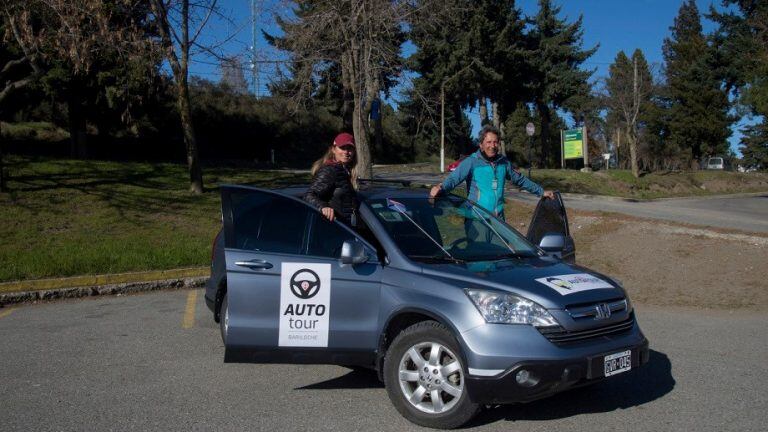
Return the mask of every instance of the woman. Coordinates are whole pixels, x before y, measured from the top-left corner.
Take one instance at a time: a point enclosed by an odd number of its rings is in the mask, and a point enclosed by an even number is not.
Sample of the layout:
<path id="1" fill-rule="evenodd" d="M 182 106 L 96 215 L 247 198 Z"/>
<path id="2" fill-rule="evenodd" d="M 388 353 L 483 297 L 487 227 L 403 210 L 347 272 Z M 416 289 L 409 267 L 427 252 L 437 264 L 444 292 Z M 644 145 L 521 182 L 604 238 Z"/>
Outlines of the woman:
<path id="1" fill-rule="evenodd" d="M 311 171 L 313 178 L 308 190 L 303 198 L 317 208 L 330 221 L 337 219 L 351 226 L 358 203 L 356 195 L 357 179 L 355 144 L 354 137 L 348 133 L 339 133 L 325 154 L 313 164 Z"/>

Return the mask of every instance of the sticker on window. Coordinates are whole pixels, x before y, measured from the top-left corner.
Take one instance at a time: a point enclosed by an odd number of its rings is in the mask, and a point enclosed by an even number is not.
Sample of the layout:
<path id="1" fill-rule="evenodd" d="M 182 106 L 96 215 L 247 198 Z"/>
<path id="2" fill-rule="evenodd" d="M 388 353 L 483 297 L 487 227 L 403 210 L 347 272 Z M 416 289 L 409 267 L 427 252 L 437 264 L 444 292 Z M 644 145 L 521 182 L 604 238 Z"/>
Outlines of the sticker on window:
<path id="1" fill-rule="evenodd" d="M 562 295 L 567 295 L 579 292 L 596 289 L 609 289 L 614 287 L 611 284 L 599 278 L 589 274 L 584 273 L 580 274 L 575 274 L 559 275 L 536 279 L 536 281 L 541 283 L 555 290 Z"/>
<path id="2" fill-rule="evenodd" d="M 399 222 L 403 221 L 403 219 L 400 213 L 392 211 L 381 211 L 379 214 L 383 220 L 387 221 L 388 222 Z"/>
<path id="3" fill-rule="evenodd" d="M 328 347 L 328 342 L 330 307 L 331 275 L 331 264 L 305 263 L 282 263 L 281 272 L 280 314 L 279 331 L 279 346 L 300 347 Z"/>
<path id="4" fill-rule="evenodd" d="M 405 205 L 402 203 L 398 201 L 394 200 L 390 198 L 387 198 L 386 200 L 388 208 L 395 211 L 402 213 L 406 213 L 407 209 Z"/>

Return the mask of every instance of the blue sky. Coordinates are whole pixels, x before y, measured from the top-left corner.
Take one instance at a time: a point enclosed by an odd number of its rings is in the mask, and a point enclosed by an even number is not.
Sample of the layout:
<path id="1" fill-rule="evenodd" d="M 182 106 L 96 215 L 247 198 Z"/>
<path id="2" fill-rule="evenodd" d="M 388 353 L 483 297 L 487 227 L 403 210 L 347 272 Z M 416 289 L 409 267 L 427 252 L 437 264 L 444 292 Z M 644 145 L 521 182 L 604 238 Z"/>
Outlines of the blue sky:
<path id="1" fill-rule="evenodd" d="M 663 62 L 662 48 L 663 38 L 667 37 L 683 0 L 562 0 L 554 3 L 562 6 L 560 16 L 571 22 L 583 15 L 583 48 L 590 48 L 600 44 L 597 52 L 584 64 L 585 68 L 596 70 L 592 78 L 598 79 L 607 75 L 608 68 L 620 50 L 630 55 L 637 48 L 641 49 L 650 64 L 658 70 Z M 214 40 L 230 35 L 235 36 L 224 47 L 226 53 L 233 55 L 244 55 L 252 44 L 251 0 L 226 0 L 219 3 L 231 17 L 231 23 L 214 22 L 206 30 L 205 37 Z M 214 81 L 219 79 L 219 72 L 215 62 L 199 54 L 190 68 L 191 73 Z M 275 28 L 273 17 L 275 0 L 256 0 L 260 15 L 257 24 L 259 28 L 274 32 Z M 273 66 L 265 64 L 260 66 L 259 93 L 266 94 L 266 84 L 274 74 Z M 276 55 L 257 32 L 257 56 L 263 60 L 274 59 Z M 537 0 L 518 0 L 517 4 L 525 15 L 536 14 Z M 696 0 L 701 14 L 707 13 L 712 3 L 721 10 L 720 2 Z M 748 121 L 745 120 L 734 126 L 735 132 L 730 140 L 732 149 L 736 150 L 740 136 L 737 130 Z M 702 16 L 702 24 L 706 34 L 716 27 Z M 469 112 L 474 124 L 479 122 L 477 110 Z"/>

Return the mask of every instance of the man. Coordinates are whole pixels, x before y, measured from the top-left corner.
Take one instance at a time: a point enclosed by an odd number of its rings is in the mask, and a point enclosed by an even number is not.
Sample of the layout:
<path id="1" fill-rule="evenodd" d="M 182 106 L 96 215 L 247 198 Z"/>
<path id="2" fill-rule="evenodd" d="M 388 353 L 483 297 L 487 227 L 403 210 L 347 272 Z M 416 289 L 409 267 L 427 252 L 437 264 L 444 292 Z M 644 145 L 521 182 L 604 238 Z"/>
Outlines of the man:
<path id="1" fill-rule="evenodd" d="M 480 141 L 479 150 L 463 160 L 454 172 L 449 175 L 442 183 L 435 186 L 430 190 L 430 197 L 434 198 L 443 191 L 449 192 L 462 182 L 467 181 L 468 198 L 495 215 L 503 219 L 504 201 L 504 181 L 508 179 L 514 184 L 538 196 L 543 196 L 549 199 L 555 198 L 552 191 L 544 191 L 542 187 L 514 170 L 506 156 L 499 154 L 499 130 L 491 125 L 487 125 L 482 128 L 479 137 Z"/>

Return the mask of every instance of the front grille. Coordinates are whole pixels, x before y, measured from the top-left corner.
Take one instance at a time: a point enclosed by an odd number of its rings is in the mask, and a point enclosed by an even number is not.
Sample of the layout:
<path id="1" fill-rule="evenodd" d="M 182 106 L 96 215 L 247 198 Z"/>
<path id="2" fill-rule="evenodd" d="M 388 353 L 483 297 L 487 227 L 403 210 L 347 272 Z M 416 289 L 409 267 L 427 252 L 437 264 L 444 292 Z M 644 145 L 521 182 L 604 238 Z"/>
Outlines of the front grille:
<path id="1" fill-rule="evenodd" d="M 630 331 L 634 324 L 634 313 L 631 313 L 629 317 L 625 320 L 617 323 L 613 323 L 602 327 L 575 331 L 569 331 L 560 326 L 544 327 L 538 328 L 539 332 L 543 335 L 550 341 L 556 344 L 564 344 L 588 340 L 610 335 L 618 335 Z"/>

